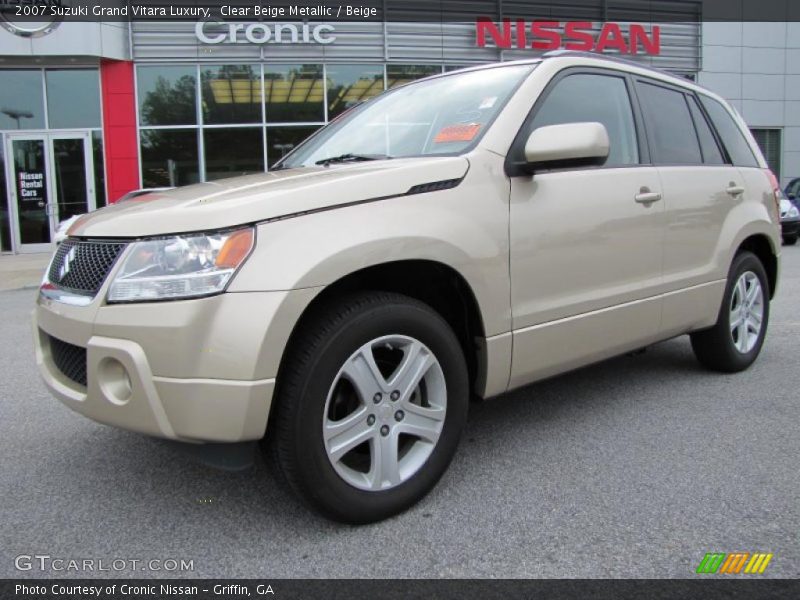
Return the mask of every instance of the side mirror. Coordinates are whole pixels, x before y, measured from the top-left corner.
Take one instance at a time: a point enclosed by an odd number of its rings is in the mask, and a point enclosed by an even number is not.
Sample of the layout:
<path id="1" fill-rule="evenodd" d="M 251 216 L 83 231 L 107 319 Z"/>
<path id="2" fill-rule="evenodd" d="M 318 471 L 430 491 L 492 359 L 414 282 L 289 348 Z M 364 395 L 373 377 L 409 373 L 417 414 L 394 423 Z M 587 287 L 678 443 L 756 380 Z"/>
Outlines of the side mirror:
<path id="1" fill-rule="evenodd" d="M 603 164 L 608 157 L 610 150 L 610 141 L 605 125 L 595 122 L 565 124 L 541 127 L 533 131 L 526 142 L 524 154 L 528 167 L 545 166 L 568 166 L 572 164 Z"/>

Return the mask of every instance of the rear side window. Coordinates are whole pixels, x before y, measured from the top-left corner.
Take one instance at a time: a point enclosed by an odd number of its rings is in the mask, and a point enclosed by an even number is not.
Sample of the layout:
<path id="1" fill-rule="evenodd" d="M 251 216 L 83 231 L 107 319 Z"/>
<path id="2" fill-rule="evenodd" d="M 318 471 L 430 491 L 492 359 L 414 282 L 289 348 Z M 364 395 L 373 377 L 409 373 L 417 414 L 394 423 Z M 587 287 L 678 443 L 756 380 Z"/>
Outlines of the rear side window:
<path id="1" fill-rule="evenodd" d="M 704 163 L 712 165 L 725 165 L 725 160 L 721 152 L 714 135 L 703 113 L 694 97 L 687 97 L 701 147 Z"/>
<path id="2" fill-rule="evenodd" d="M 684 93 L 663 87 L 641 82 L 639 88 L 654 164 L 671 165 L 699 165 L 703 163 L 700 145 Z"/>
<path id="3" fill-rule="evenodd" d="M 759 167 L 758 162 L 739 126 L 724 106 L 714 99 L 701 95 L 701 101 L 709 115 L 734 165 L 742 167 Z"/>
<path id="4" fill-rule="evenodd" d="M 555 84 L 534 117 L 530 132 L 540 127 L 570 123 L 599 122 L 606 127 L 610 141 L 610 153 L 605 166 L 622 166 L 638 164 L 639 160 L 637 139 L 632 107 L 624 78 L 612 76 L 589 74 L 575 74 L 567 76 Z"/>

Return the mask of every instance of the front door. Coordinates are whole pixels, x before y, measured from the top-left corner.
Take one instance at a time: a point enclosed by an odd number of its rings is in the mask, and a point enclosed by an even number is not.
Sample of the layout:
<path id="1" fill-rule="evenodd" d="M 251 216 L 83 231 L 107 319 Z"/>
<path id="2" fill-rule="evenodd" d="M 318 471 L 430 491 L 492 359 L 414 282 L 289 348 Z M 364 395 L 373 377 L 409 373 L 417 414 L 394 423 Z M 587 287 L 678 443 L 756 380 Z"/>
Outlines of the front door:
<path id="1" fill-rule="evenodd" d="M 604 168 L 541 169 L 534 174 L 512 177 L 510 211 L 510 268 L 512 284 L 513 348 L 511 388 L 648 343 L 658 336 L 662 301 L 658 296 L 662 282 L 664 204 L 661 200 L 661 186 L 657 168 L 648 165 L 639 139 L 626 76 L 612 72 L 572 70 L 556 77 L 546 89 L 530 123 L 523 128 L 524 140 L 535 128 L 566 123 L 595 122 L 605 125 L 610 141 L 610 154 Z"/>
<path id="2" fill-rule="evenodd" d="M 91 158 L 91 141 L 88 133 L 59 133 L 55 134 L 12 134 L 7 136 L 7 150 L 10 188 L 15 225 L 16 249 L 20 252 L 48 252 L 52 250 L 55 231 L 59 223 L 74 215 L 85 213 L 95 209 L 93 166 Z"/>

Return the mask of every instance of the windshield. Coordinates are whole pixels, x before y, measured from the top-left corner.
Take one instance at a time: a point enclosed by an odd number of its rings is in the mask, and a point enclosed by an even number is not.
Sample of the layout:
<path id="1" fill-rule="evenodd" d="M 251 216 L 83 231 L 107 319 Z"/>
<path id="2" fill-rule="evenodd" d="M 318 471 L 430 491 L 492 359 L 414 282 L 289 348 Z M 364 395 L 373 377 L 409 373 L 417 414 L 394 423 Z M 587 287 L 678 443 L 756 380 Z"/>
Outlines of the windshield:
<path id="1" fill-rule="evenodd" d="M 461 153 L 478 141 L 525 76 L 530 73 L 534 65 L 515 65 L 453 74 L 411 84 L 386 93 L 353 110 L 351 114 L 331 123 L 279 164 L 279 168 L 291 168 L 351 160 L 362 160 Z"/>

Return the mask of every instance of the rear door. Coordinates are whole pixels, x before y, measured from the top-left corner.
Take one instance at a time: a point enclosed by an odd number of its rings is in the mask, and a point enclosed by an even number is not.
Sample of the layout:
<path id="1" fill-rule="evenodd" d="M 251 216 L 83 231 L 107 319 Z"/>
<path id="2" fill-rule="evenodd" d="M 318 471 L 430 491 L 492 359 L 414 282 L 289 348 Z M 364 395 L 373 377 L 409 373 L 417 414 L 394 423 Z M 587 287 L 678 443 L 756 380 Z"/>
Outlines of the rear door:
<path id="1" fill-rule="evenodd" d="M 722 228 L 730 211 L 743 200 L 745 188 L 744 178 L 735 166 L 730 163 L 709 123 L 705 112 L 695 95 L 688 90 L 651 79 L 637 78 L 637 92 L 645 119 L 651 157 L 658 169 L 663 190 L 666 223 L 664 236 L 663 269 L 665 299 L 662 330 L 665 335 L 681 333 L 704 322 L 718 307 L 717 297 L 721 292 L 718 256 Z"/>

